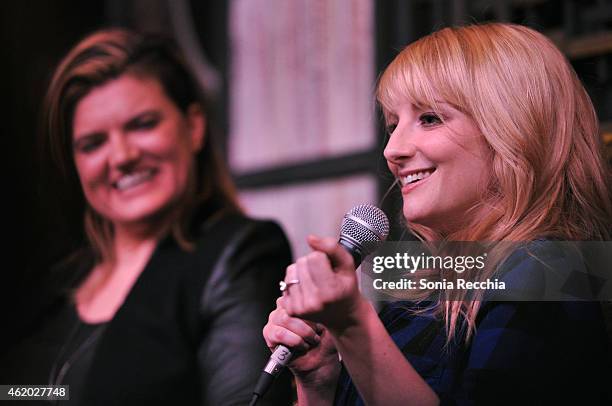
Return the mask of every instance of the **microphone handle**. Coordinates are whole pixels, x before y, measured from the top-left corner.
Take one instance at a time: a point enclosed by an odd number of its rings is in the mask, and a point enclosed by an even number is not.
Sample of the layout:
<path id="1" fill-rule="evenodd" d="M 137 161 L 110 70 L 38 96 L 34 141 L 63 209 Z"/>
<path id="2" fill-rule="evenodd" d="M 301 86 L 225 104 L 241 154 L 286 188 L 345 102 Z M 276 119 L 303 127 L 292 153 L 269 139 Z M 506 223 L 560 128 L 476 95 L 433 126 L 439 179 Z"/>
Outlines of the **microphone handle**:
<path id="1" fill-rule="evenodd" d="M 261 398 L 265 394 L 272 384 L 274 380 L 283 370 L 291 360 L 293 356 L 292 350 L 283 345 L 278 345 L 270 357 L 269 360 L 261 374 L 259 379 L 253 392 L 254 396 L 251 405 L 255 404 L 257 399 Z"/>

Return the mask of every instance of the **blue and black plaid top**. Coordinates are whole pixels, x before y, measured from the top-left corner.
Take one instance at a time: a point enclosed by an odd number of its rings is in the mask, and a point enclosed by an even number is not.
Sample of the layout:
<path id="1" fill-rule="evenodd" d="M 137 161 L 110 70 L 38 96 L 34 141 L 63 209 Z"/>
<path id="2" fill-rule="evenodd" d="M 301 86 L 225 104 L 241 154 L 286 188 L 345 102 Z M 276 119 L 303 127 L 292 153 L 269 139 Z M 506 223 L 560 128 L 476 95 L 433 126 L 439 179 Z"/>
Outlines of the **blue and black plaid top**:
<path id="1" fill-rule="evenodd" d="M 455 341 L 447 346 L 443 322 L 429 313 L 416 315 L 408 310 L 417 306 L 410 302 L 387 303 L 379 314 L 390 335 L 409 362 L 440 398 L 441 404 L 569 404 L 612 404 L 606 392 L 608 386 L 612 386 L 612 376 L 609 362 L 606 330 L 599 302 L 483 302 L 476 321 L 476 330 L 468 345 L 462 344 L 461 333 Z M 335 405 L 364 405 L 347 371 L 343 365 L 336 393 Z M 532 274 L 542 265 L 531 256 L 516 253 L 511 256 L 516 261 L 512 271 L 513 275 Z M 391 389 L 401 391 L 410 391 L 410 386 Z"/>

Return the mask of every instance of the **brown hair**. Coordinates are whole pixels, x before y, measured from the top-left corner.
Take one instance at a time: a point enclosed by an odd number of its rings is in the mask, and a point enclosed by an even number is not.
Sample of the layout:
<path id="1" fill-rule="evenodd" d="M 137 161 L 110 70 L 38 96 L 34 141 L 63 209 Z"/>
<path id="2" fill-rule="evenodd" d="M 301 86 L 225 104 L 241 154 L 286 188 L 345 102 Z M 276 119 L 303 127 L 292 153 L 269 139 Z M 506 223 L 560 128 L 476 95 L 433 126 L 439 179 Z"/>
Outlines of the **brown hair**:
<path id="1" fill-rule="evenodd" d="M 466 217 L 471 221 L 460 230 L 446 236 L 419 224 L 408 223 L 409 227 L 418 237 L 427 240 L 484 241 L 529 241 L 543 236 L 565 240 L 609 240 L 612 215 L 612 199 L 609 170 L 603 157 L 603 145 L 594 108 L 585 90 L 565 57 L 548 38 L 532 29 L 514 24 L 492 23 L 442 29 L 411 44 L 398 55 L 381 76 L 376 95 L 386 117 L 393 105 L 404 102 L 437 110 L 434 98 L 440 98 L 454 106 L 474 120 L 491 151 L 489 165 L 491 172 L 489 183 Z M 458 325 L 458 320 L 461 315 L 470 327 L 474 325 L 482 296 L 468 300 L 465 292 L 442 291 L 438 309 L 445 317 L 450 339 Z M 495 269 L 487 268 L 479 279 L 487 279 Z"/>
<path id="2" fill-rule="evenodd" d="M 180 53 L 172 42 L 165 38 L 142 35 L 123 29 L 109 29 L 92 33 L 77 44 L 62 60 L 53 75 L 44 106 L 47 148 L 53 161 L 68 182 L 71 189 L 79 188 L 72 148 L 72 123 L 74 110 L 78 102 L 94 88 L 126 73 L 151 77 L 159 81 L 167 95 L 184 114 L 192 103 L 199 103 L 204 110 L 206 102 Z M 170 232 L 183 249 L 190 249 L 189 228 L 194 211 L 201 203 L 211 203 L 215 208 L 240 211 L 235 190 L 229 172 L 212 142 L 208 123 L 203 146 L 196 157 L 195 173 L 191 174 L 187 192 L 177 207 L 174 220 L 170 226 Z M 113 229 L 111 223 L 85 204 L 84 225 L 87 237 L 98 261 L 112 259 L 114 255 L 112 247 Z"/>

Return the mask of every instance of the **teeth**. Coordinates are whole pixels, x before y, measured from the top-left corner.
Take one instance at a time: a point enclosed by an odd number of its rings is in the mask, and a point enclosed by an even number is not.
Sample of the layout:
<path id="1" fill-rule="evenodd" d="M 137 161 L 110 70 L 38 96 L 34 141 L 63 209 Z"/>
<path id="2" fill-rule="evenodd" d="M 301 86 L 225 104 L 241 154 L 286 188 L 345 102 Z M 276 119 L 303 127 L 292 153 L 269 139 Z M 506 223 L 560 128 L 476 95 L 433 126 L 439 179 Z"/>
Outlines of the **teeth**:
<path id="1" fill-rule="evenodd" d="M 153 170 L 146 170 L 148 171 L 143 171 L 132 173 L 125 175 L 119 179 L 116 183 L 116 188 L 120 190 L 124 190 L 131 187 L 135 186 L 149 179 L 153 176 Z"/>
<path id="2" fill-rule="evenodd" d="M 428 171 L 420 172 L 412 174 L 405 176 L 402 180 L 403 185 L 406 185 L 426 178 L 430 176 L 433 171 L 432 169 L 432 171 Z"/>

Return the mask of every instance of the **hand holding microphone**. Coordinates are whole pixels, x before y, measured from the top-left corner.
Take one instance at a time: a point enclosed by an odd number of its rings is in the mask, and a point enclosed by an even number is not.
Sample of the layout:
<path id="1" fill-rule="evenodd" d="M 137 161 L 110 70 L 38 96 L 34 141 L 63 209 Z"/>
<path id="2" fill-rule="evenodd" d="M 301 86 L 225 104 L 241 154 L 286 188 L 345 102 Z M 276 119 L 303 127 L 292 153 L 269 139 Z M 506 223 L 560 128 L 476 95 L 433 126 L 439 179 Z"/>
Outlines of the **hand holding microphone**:
<path id="1" fill-rule="evenodd" d="M 295 264 L 288 267 L 283 292 L 283 305 L 289 315 L 295 317 L 320 323 L 331 329 L 340 329 L 354 311 L 354 307 L 363 299 L 359 291 L 355 269 L 374 246 L 365 243 L 375 243 L 386 240 L 389 230 L 388 220 L 382 211 L 376 207 L 368 205 L 361 205 L 352 209 L 344 216 L 338 242 L 331 238 L 321 238 L 310 236 L 308 242 L 313 252 L 297 260 Z"/>
<path id="2" fill-rule="evenodd" d="M 300 382 L 308 384 L 317 384 L 328 381 L 331 376 L 335 376 L 339 367 L 337 351 L 328 330 L 319 324 L 292 317 L 288 315 L 282 304 L 284 298 L 278 298 L 277 307 L 270 315 L 268 324 L 264 327 L 264 337 L 270 349 L 277 352 L 282 350 L 278 348 L 282 345 L 291 355 L 291 359 L 288 365 L 294 375 Z"/>
<path id="3" fill-rule="evenodd" d="M 329 238 L 309 237 L 308 242 L 314 252 L 297 260 L 295 264 L 288 267 L 285 279 L 280 285 L 284 296 L 277 301 L 277 309 L 271 313 L 268 323 L 264 329 L 264 336 L 269 346 L 273 347 L 278 344 L 265 369 L 255 391 L 255 399 L 263 395 L 273 378 L 290 362 L 294 351 L 306 353 L 304 360 L 291 366 L 295 375 L 314 376 L 316 372 L 326 374 L 330 368 L 337 367 L 337 357 L 328 332 L 324 328 L 319 336 L 315 323 L 320 323 L 337 333 L 350 324 L 365 302 L 359 292 L 355 269 L 373 246 L 363 243 L 384 241 L 388 235 L 389 227 L 388 219 L 380 209 L 369 205 L 361 205 L 352 209 L 343 218 L 339 241 Z"/>

